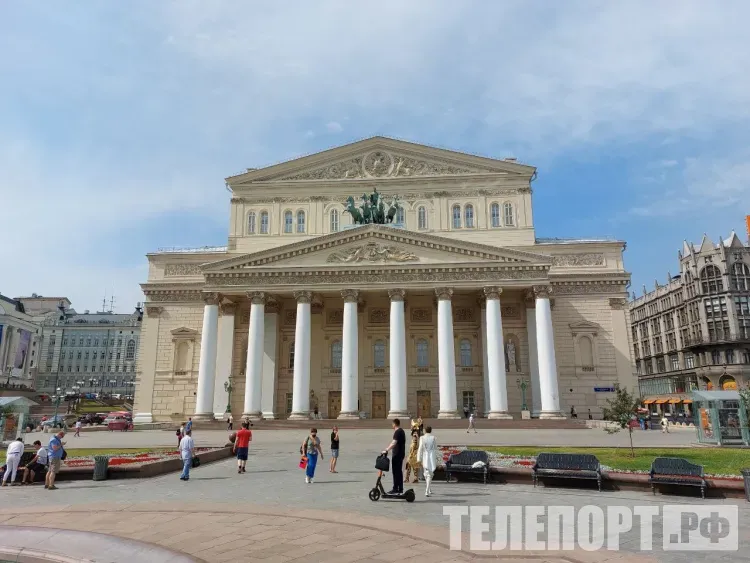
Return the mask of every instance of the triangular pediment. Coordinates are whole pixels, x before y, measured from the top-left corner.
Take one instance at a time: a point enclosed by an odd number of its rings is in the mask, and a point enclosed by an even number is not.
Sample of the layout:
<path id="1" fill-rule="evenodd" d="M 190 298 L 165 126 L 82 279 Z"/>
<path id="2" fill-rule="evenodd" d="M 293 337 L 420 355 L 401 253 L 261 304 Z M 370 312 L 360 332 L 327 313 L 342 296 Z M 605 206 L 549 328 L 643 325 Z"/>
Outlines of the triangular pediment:
<path id="1" fill-rule="evenodd" d="M 570 323 L 569 326 L 571 330 L 574 335 L 580 333 L 596 334 L 600 331 L 602 327 L 595 323 L 587 321 L 578 321 L 580 322 Z"/>
<path id="2" fill-rule="evenodd" d="M 493 159 L 382 137 L 375 137 L 260 169 L 255 169 L 226 180 L 232 186 L 248 183 L 275 181 L 367 180 L 398 179 L 414 177 L 497 174 L 518 178 L 530 178 L 536 168 L 512 161 Z"/>
<path id="3" fill-rule="evenodd" d="M 172 338 L 178 338 L 188 339 L 195 338 L 199 334 L 197 330 L 189 328 L 182 326 L 184 327 L 179 327 L 171 330 Z"/>
<path id="4" fill-rule="evenodd" d="M 204 265 L 203 273 L 227 273 L 251 269 L 283 269 L 313 267 L 371 267 L 375 265 L 406 266 L 415 265 L 426 266 L 435 265 L 482 264 L 533 265 L 550 266 L 551 257 L 533 253 L 453 240 L 438 236 L 419 233 L 382 225 L 366 225 L 300 242 Z"/>

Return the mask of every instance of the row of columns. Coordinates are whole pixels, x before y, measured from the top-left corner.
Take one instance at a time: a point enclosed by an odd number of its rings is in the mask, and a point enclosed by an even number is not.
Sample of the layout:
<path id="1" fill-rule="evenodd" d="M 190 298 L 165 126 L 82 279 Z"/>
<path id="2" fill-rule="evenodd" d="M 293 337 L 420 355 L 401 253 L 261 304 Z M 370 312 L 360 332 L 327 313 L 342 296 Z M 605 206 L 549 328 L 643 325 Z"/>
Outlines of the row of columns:
<path id="1" fill-rule="evenodd" d="M 546 286 L 535 286 L 532 291 L 535 307 L 527 313 L 532 378 L 532 413 L 542 418 L 561 418 L 549 290 Z M 508 412 L 508 399 L 500 296 L 502 288 L 486 286 L 483 290 L 486 303 L 483 318 L 483 348 L 485 356 L 485 406 L 487 417 L 496 419 L 513 418 Z M 435 288 L 438 308 L 438 338 L 439 418 L 458 418 L 452 307 L 452 288 Z M 342 347 L 341 389 L 342 403 L 339 419 L 358 418 L 359 375 L 358 324 L 357 307 L 360 291 L 348 289 L 341 292 L 344 301 Z M 296 301 L 295 354 L 291 419 L 310 419 L 311 291 L 298 291 L 293 294 Z M 262 409 L 265 308 L 265 294 L 260 291 L 247 294 L 251 302 L 243 415 L 257 420 L 263 417 Z M 407 381 L 404 289 L 390 289 L 388 293 L 390 300 L 390 393 L 389 418 L 407 416 Z M 213 418 L 218 322 L 218 294 L 207 295 L 204 311 L 195 418 L 200 419 Z"/>

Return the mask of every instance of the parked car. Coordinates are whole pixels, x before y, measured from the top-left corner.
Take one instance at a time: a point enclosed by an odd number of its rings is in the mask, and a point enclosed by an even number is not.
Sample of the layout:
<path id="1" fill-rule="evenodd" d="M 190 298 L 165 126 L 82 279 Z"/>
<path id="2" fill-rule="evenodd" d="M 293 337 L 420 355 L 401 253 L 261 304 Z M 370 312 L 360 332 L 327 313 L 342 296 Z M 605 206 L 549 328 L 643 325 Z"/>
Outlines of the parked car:
<path id="1" fill-rule="evenodd" d="M 105 417 L 92 413 L 82 415 L 77 419 L 83 424 L 101 424 L 105 421 Z"/>
<path id="2" fill-rule="evenodd" d="M 62 415 L 55 415 L 57 416 L 50 417 L 42 422 L 42 427 L 46 427 L 50 426 L 58 428 L 62 428 L 64 424 L 65 417 Z"/>
<path id="3" fill-rule="evenodd" d="M 123 416 L 118 416 L 108 420 L 108 429 L 111 431 L 115 431 L 117 430 L 122 431 L 126 431 L 132 429 L 132 422 Z"/>

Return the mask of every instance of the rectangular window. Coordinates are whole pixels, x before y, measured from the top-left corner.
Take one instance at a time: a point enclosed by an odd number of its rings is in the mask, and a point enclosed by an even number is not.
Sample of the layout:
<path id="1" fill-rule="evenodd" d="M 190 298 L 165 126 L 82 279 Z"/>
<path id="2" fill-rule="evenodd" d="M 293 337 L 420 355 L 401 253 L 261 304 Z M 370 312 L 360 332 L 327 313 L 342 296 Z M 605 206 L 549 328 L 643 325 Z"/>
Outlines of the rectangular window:
<path id="1" fill-rule="evenodd" d="M 734 364 L 735 362 L 735 355 L 734 350 L 731 350 L 731 349 L 726 351 L 725 356 L 726 354 L 726 363 L 729 364 Z"/>
<path id="2" fill-rule="evenodd" d="M 462 401 L 463 407 L 468 409 L 473 412 L 475 405 L 474 391 L 462 391 Z"/>
<path id="3" fill-rule="evenodd" d="M 691 354 L 685 354 L 684 358 L 685 362 L 685 365 L 686 369 L 694 369 L 695 367 L 695 360 L 693 355 Z"/>
<path id="4" fill-rule="evenodd" d="M 671 370 L 676 371 L 680 369 L 679 366 L 679 361 L 678 356 L 671 356 L 670 358 L 671 366 Z"/>
<path id="5" fill-rule="evenodd" d="M 84 344 L 84 340 L 83 338 L 79 338 L 79 342 L 78 345 L 82 347 Z"/>
<path id="6" fill-rule="evenodd" d="M 297 233 L 305 233 L 305 214 L 303 211 L 299 211 L 297 215 Z"/>

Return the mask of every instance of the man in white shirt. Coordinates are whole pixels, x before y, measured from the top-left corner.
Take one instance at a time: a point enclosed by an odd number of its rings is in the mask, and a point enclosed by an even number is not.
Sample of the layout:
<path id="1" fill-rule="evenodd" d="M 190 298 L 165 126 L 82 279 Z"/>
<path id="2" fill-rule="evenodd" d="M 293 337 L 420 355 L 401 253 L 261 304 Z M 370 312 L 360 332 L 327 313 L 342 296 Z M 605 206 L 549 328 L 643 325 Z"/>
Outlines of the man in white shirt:
<path id="1" fill-rule="evenodd" d="M 7 469 L 3 476 L 2 483 L 3 487 L 7 486 L 7 481 L 10 476 L 11 484 L 13 485 L 16 479 L 17 473 L 21 458 L 24 452 L 24 446 L 22 438 L 18 438 L 18 439 L 10 443 L 7 449 L 6 460 Z"/>
<path id="2" fill-rule="evenodd" d="M 185 481 L 189 480 L 189 475 L 192 464 L 192 460 L 194 456 L 194 442 L 191 435 L 191 430 L 186 429 L 184 437 L 181 439 L 179 447 L 180 452 L 183 463 L 183 471 L 179 479 Z"/>
<path id="3" fill-rule="evenodd" d="M 37 448 L 36 456 L 30 460 L 24 468 L 22 478 L 22 484 L 33 484 L 36 474 L 46 472 L 46 467 L 48 464 L 48 453 L 39 440 L 36 440 L 33 445 Z"/>
<path id="4" fill-rule="evenodd" d="M 75 432 L 74 436 L 76 437 L 80 437 L 80 433 L 82 425 L 81 421 L 79 419 L 75 424 Z"/>

